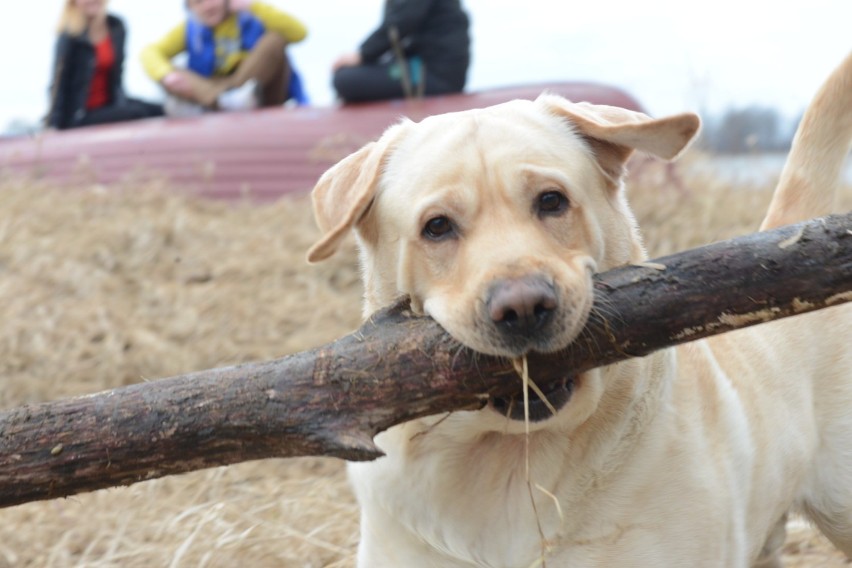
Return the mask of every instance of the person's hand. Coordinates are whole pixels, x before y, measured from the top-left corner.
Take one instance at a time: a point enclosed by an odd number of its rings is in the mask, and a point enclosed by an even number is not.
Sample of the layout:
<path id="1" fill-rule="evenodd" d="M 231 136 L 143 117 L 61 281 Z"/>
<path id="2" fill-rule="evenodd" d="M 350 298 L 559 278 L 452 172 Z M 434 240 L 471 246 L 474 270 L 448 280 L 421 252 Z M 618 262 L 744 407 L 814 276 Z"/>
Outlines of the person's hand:
<path id="1" fill-rule="evenodd" d="M 192 94 L 192 89 L 191 84 L 187 77 L 178 71 L 172 71 L 163 78 L 161 82 L 168 92 L 177 96 L 188 97 Z"/>
<path id="2" fill-rule="evenodd" d="M 332 71 L 336 71 L 343 67 L 347 67 L 360 65 L 362 61 L 360 53 L 356 52 L 342 54 L 332 65 Z"/>
<path id="3" fill-rule="evenodd" d="M 230 10 L 235 12 L 238 11 L 245 11 L 249 9 L 254 2 L 254 0 L 230 0 L 229 5 Z"/>

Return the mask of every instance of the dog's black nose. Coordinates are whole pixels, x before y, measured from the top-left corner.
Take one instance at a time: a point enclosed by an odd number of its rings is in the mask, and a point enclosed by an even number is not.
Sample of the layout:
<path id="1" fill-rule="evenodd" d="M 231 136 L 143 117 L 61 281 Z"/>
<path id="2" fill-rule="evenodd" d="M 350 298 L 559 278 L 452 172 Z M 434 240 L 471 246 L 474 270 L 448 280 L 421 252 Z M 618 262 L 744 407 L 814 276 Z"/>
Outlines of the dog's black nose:
<path id="1" fill-rule="evenodd" d="M 539 329 L 551 320 L 558 303 L 554 287 L 541 276 L 530 276 L 525 278 L 500 280 L 493 283 L 489 291 L 486 305 L 491 318 L 498 328 L 505 333 L 520 334 L 530 333 Z"/>

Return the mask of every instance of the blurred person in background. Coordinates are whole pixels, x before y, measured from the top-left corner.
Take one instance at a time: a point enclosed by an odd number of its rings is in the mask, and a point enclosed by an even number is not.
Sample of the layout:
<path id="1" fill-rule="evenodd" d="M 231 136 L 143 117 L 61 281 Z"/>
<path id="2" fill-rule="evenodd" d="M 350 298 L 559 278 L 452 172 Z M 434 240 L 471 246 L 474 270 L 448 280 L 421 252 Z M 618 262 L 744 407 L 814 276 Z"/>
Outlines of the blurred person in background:
<path id="1" fill-rule="evenodd" d="M 456 93 L 464 89 L 470 58 L 469 17 L 463 9 L 460 0 L 386 0 L 382 22 L 378 28 L 364 40 L 356 52 L 344 54 L 335 61 L 332 68 L 334 88 L 339 98 L 346 102 L 353 102 Z"/>
<path id="2" fill-rule="evenodd" d="M 106 0 L 67 0 L 59 21 L 50 94 L 50 105 L 45 121 L 48 128 L 63 129 L 161 116 L 163 112 L 162 106 L 127 97 L 123 89 L 123 71 L 125 56 L 126 29 L 122 19 L 106 11 Z"/>
<path id="3" fill-rule="evenodd" d="M 307 35 L 307 28 L 294 17 L 264 2 L 245 0 L 186 0 L 187 18 L 158 41 L 145 47 L 141 55 L 142 65 L 149 76 L 167 91 L 166 113 L 171 116 L 190 116 L 216 110 L 231 111 L 249 110 L 258 107 L 277 106 L 292 98 L 301 104 L 306 101 L 299 77 L 293 70 L 285 51 L 286 45 L 302 41 Z M 187 68 L 177 68 L 171 60 L 182 53 L 187 53 Z"/>

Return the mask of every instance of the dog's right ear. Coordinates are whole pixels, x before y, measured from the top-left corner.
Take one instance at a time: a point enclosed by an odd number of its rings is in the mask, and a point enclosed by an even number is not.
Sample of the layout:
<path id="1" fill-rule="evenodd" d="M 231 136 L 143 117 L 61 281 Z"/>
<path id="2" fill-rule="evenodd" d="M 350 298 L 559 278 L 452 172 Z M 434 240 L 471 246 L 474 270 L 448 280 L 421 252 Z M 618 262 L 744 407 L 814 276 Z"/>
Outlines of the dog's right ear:
<path id="1" fill-rule="evenodd" d="M 307 259 L 308 263 L 315 263 L 330 257 L 337 249 L 341 241 L 369 209 L 376 192 L 384 161 L 389 148 L 398 136 L 403 124 L 398 124 L 388 129 L 379 140 L 370 143 L 333 166 L 323 174 L 312 191 L 312 200 L 315 219 L 324 236 L 308 250 Z"/>

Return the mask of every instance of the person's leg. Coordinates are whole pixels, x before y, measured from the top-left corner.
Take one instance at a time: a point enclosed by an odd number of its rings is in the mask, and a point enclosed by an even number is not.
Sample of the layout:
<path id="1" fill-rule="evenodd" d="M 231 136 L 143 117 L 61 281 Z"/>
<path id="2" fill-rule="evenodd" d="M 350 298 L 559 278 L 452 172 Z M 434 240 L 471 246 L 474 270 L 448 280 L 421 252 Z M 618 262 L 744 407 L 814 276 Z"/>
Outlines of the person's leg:
<path id="1" fill-rule="evenodd" d="M 99 125 L 122 121 L 123 119 L 122 113 L 114 106 L 108 106 L 95 109 L 89 110 L 81 117 L 72 123 L 72 128 Z"/>
<path id="2" fill-rule="evenodd" d="M 285 102 L 289 88 L 290 68 L 289 62 L 285 52 L 286 42 L 280 35 L 268 31 L 258 41 L 253 48 L 228 79 L 229 88 L 238 88 L 251 79 L 257 82 L 261 106 L 276 106 L 281 105 Z"/>
<path id="3" fill-rule="evenodd" d="M 138 99 L 132 98 L 127 98 L 125 104 L 130 107 L 131 112 L 135 114 L 137 118 L 142 118 L 159 117 L 164 115 L 164 110 L 161 104 L 152 103 Z"/>
<path id="4" fill-rule="evenodd" d="M 401 98 L 405 96 L 402 84 L 399 78 L 393 76 L 392 65 L 381 65 L 375 64 L 344 67 L 337 70 L 333 77 L 333 86 L 339 97 L 346 102 L 360 102 Z"/>
<path id="5" fill-rule="evenodd" d="M 259 84 L 260 106 L 263 107 L 282 106 L 288 98 L 289 92 L 291 69 L 288 58 L 282 50 L 283 57 L 275 69 L 274 73 L 267 82 Z"/>
<path id="6" fill-rule="evenodd" d="M 408 76 L 411 92 L 406 94 L 402 80 L 402 74 L 399 67 L 396 63 L 381 65 L 364 65 L 340 68 L 335 74 L 333 80 L 334 87 L 340 98 L 347 102 L 361 102 L 375 100 L 384 100 L 408 97 L 417 97 L 425 95 L 439 95 L 457 92 L 447 82 L 431 73 L 421 64 L 408 66 Z"/>
<path id="7" fill-rule="evenodd" d="M 165 116 L 172 118 L 186 118 L 200 116 L 207 112 L 214 110 L 182 97 L 167 94 L 163 107 Z"/>
<path id="8" fill-rule="evenodd" d="M 88 111 L 84 114 L 82 118 L 74 123 L 72 127 L 81 127 L 135 120 L 157 116 L 163 116 L 162 108 L 157 105 L 153 105 L 130 99 L 127 104 L 106 106 Z"/>
<path id="9" fill-rule="evenodd" d="M 424 75 L 423 80 L 425 84 L 421 92 L 428 96 L 450 94 L 459 92 L 459 90 L 452 87 L 445 81 L 431 73 L 426 69 L 423 73 Z"/>
<path id="10" fill-rule="evenodd" d="M 190 85 L 191 94 L 187 96 L 182 93 L 171 92 L 167 87 L 167 92 L 174 97 L 198 104 L 207 109 L 216 109 L 219 98 L 225 91 L 241 87 L 249 80 L 257 81 L 262 106 L 283 105 L 289 85 L 290 69 L 284 51 L 286 43 L 282 37 L 275 33 L 267 32 L 260 38 L 251 51 L 230 76 L 207 78 L 185 69 L 175 70 L 182 74 Z"/>
<path id="11" fill-rule="evenodd" d="M 230 81 L 230 77 L 219 77 L 207 78 L 187 69 L 176 69 L 175 71 L 183 76 L 185 80 L 190 86 L 190 94 L 174 92 L 167 87 L 164 87 L 169 95 L 197 104 L 209 109 L 215 107 L 218 96 L 227 89 L 231 87 Z"/>

